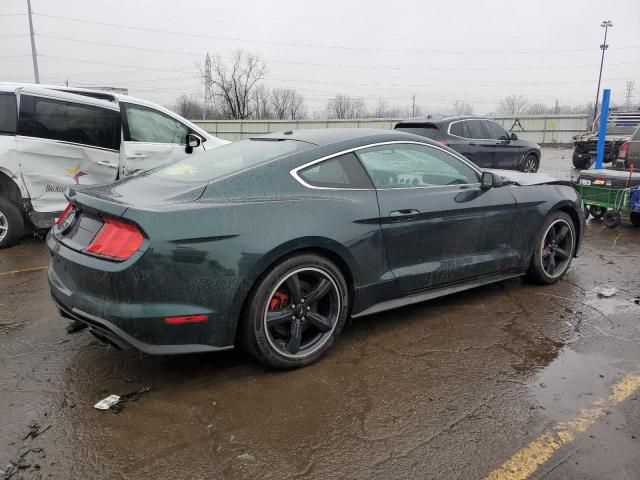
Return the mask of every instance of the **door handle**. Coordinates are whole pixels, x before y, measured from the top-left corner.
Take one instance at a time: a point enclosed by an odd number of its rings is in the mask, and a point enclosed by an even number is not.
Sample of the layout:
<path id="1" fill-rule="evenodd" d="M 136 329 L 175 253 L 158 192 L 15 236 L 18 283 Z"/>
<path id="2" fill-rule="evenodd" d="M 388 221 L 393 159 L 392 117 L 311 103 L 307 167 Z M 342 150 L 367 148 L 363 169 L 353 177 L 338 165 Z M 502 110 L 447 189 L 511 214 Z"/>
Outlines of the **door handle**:
<path id="1" fill-rule="evenodd" d="M 126 157 L 128 159 L 140 159 L 147 158 L 147 155 L 140 153 L 136 153 L 132 154 L 127 154 Z"/>
<path id="2" fill-rule="evenodd" d="M 401 217 L 408 218 L 417 216 L 420 212 L 419 210 L 413 209 L 402 209 L 400 210 L 395 210 L 390 212 L 389 216 L 392 217 Z"/>
<path id="3" fill-rule="evenodd" d="M 118 165 L 111 163 L 107 161 L 99 161 L 98 164 L 104 166 L 111 168 L 117 169 L 118 167 Z"/>

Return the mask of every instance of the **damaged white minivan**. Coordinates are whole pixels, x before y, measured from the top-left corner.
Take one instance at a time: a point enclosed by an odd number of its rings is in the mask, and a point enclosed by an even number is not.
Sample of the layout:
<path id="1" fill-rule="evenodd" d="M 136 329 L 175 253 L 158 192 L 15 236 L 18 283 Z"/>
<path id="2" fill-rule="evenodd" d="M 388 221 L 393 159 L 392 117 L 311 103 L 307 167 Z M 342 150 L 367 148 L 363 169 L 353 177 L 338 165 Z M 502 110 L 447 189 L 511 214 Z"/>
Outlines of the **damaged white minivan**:
<path id="1" fill-rule="evenodd" d="M 64 193 L 69 186 L 109 183 L 124 176 L 138 173 L 182 158 L 189 155 L 228 143 L 211 135 L 180 116 L 158 105 L 131 97 L 110 92 L 64 87 L 0 83 L 0 248 L 11 246 L 21 238 L 27 229 L 37 231 L 50 228 L 67 204 Z"/>

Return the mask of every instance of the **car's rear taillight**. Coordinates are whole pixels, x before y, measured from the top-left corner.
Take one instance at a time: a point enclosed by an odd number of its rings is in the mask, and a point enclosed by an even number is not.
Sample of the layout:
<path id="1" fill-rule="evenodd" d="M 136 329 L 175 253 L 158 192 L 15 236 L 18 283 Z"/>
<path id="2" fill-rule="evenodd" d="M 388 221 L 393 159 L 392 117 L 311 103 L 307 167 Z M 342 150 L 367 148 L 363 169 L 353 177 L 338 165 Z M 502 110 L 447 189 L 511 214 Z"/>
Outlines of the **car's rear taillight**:
<path id="1" fill-rule="evenodd" d="M 624 160 L 627 158 L 628 152 L 630 146 L 630 142 L 625 142 L 620 146 L 617 157 L 618 160 Z"/>
<path id="2" fill-rule="evenodd" d="M 121 261 L 126 260 L 138 250 L 143 243 L 144 239 L 143 235 L 137 227 L 131 224 L 110 218 L 105 218 L 103 225 L 89 245 L 85 248 L 85 252 L 94 255 L 110 259 Z"/>
<path id="3" fill-rule="evenodd" d="M 56 225 L 57 225 L 61 224 L 63 220 L 67 217 L 74 207 L 71 203 L 69 203 L 62 213 L 56 220 Z"/>

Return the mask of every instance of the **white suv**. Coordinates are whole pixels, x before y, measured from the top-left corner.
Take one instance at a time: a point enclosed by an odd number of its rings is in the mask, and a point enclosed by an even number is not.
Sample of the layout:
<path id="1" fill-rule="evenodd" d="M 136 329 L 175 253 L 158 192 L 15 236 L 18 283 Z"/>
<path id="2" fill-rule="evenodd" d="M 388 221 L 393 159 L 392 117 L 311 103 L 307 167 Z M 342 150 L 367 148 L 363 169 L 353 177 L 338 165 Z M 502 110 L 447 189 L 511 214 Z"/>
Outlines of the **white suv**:
<path id="1" fill-rule="evenodd" d="M 0 248 L 7 247 L 17 242 L 28 226 L 36 230 L 50 228 L 67 204 L 64 193 L 69 186 L 109 183 L 124 176 L 133 174 L 180 159 L 187 155 L 229 143 L 212 136 L 180 116 L 158 105 L 128 96 L 108 92 L 52 86 L 0 83 Z"/>

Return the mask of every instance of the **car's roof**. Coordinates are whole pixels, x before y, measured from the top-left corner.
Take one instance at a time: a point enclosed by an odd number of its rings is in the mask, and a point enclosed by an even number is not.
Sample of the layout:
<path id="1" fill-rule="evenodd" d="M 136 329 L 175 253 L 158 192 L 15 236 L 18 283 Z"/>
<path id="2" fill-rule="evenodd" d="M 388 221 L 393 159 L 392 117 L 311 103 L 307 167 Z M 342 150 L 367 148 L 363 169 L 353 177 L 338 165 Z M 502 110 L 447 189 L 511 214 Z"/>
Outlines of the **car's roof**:
<path id="1" fill-rule="evenodd" d="M 82 88 L 59 85 L 41 84 L 10 82 L 0 82 L 0 92 L 12 93 L 21 88 L 32 90 L 35 89 L 43 89 L 70 94 L 83 95 L 92 99 L 91 103 L 95 105 L 113 106 L 115 103 L 124 102 L 131 103 L 155 109 L 175 118 L 179 117 L 198 133 L 208 138 L 214 138 L 210 134 L 188 120 L 180 116 L 166 108 L 158 104 L 138 98 L 111 91 L 95 89 Z"/>
<path id="2" fill-rule="evenodd" d="M 364 139 L 371 142 L 401 140 L 419 141 L 425 143 L 427 139 L 408 133 L 391 130 L 363 128 L 329 128 L 327 129 L 303 129 L 257 136 L 252 138 L 268 138 L 288 140 L 296 140 L 314 144 L 320 146 L 351 140 Z"/>
<path id="3" fill-rule="evenodd" d="M 418 117 L 404 120 L 398 123 L 396 126 L 408 126 L 412 125 L 419 126 L 429 124 L 438 125 L 450 123 L 454 121 L 467 120 L 473 119 L 478 120 L 490 120 L 489 118 L 481 116 L 465 115 L 458 116 L 452 116 L 440 119 L 434 119 L 428 116 L 424 117 Z"/>

